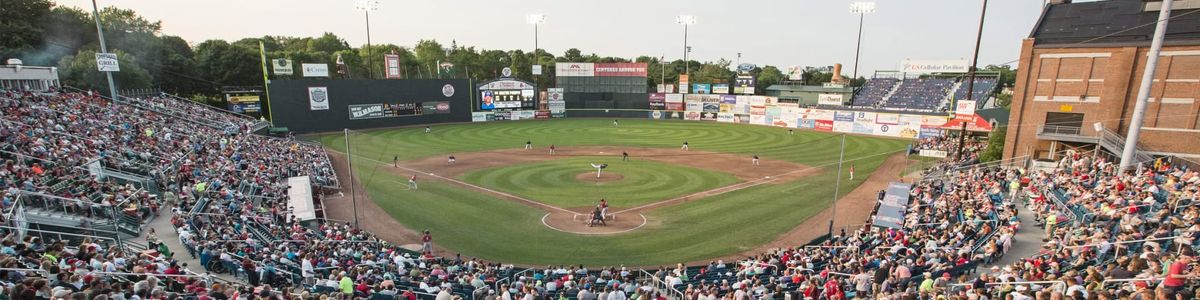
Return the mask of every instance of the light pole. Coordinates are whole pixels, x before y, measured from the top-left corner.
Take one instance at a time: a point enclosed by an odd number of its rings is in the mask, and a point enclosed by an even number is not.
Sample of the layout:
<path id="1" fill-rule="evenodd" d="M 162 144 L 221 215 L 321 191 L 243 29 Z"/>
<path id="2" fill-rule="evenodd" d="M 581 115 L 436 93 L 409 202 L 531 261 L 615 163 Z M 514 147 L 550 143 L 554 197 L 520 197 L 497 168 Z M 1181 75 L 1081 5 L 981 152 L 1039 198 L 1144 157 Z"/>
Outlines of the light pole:
<path id="1" fill-rule="evenodd" d="M 535 62 L 536 64 L 536 59 L 537 55 L 536 53 L 538 49 L 538 25 L 545 23 L 545 15 L 541 14 L 529 14 L 526 18 L 527 22 L 533 25 L 534 29 L 534 54 Z"/>
<path id="2" fill-rule="evenodd" d="M 851 80 L 855 80 L 858 78 L 857 73 L 858 69 L 859 57 L 861 47 L 862 27 L 865 14 L 874 13 L 876 8 L 875 2 L 855 2 L 850 4 L 850 13 L 859 14 L 860 19 L 857 37 L 856 50 L 853 74 Z"/>
<path id="3" fill-rule="evenodd" d="M 92 0 L 93 8 L 93 13 L 97 31 L 97 33 L 102 53 L 108 53 L 105 37 L 103 33 L 101 21 L 97 5 L 95 0 Z M 118 101 L 118 93 L 115 87 L 115 83 L 111 72 L 103 72 L 105 73 L 110 91 L 111 100 Z"/>
<path id="4" fill-rule="evenodd" d="M 675 18 L 675 22 L 678 24 L 683 25 L 684 29 L 684 52 L 685 74 L 690 76 L 690 65 L 688 61 L 688 52 L 690 52 L 690 48 L 687 42 L 688 30 L 688 26 L 696 24 L 696 17 L 689 15 L 680 15 Z"/>
<path id="5" fill-rule="evenodd" d="M 361 10 L 364 12 L 366 28 L 367 46 L 367 57 L 366 62 L 368 69 L 368 79 L 373 79 L 372 47 L 370 37 L 370 23 L 369 18 L 370 12 L 378 9 L 379 1 L 375 0 L 356 0 L 355 5 L 356 9 Z"/>

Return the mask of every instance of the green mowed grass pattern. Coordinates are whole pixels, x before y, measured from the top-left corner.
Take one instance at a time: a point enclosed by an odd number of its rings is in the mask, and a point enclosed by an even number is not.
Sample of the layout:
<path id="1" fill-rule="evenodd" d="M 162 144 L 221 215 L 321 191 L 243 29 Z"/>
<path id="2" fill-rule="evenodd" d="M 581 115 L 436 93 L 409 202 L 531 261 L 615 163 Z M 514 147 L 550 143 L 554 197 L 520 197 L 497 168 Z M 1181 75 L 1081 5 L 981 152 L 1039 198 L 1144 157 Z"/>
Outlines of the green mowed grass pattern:
<path id="1" fill-rule="evenodd" d="M 828 206 L 832 199 L 840 139 L 837 134 L 798 130 L 791 136 L 783 128 L 706 122 L 622 119 L 620 127 L 613 128 L 609 119 L 563 119 L 544 121 L 516 121 L 445 125 L 433 125 L 433 133 L 425 134 L 422 128 L 401 128 L 351 133 L 354 169 L 374 201 L 402 224 L 414 230 L 429 229 L 434 232 L 435 243 L 466 255 L 502 262 L 534 265 L 557 264 L 583 264 L 591 266 L 631 265 L 661 265 L 703 260 L 741 252 L 771 241 Z M 650 147 L 678 147 L 686 139 L 695 150 L 759 155 L 764 158 L 786 160 L 823 168 L 821 173 L 786 184 L 766 184 L 654 210 L 646 215 L 651 221 L 643 228 L 629 233 L 601 236 L 588 236 L 559 232 L 541 225 L 543 211 L 449 183 L 422 181 L 419 190 L 405 190 L 404 179 L 375 169 L 383 161 L 389 164 L 393 156 L 408 159 L 485 150 L 522 147 L 526 139 L 532 139 L 538 149 L 545 149 L 550 142 L 562 147 L 579 145 Z M 881 164 L 888 154 L 903 151 L 909 141 L 848 135 L 845 158 L 857 167 L 856 181 L 843 181 L 838 197 L 850 192 Z M 341 133 L 313 137 L 332 149 L 344 151 L 345 141 Z"/>
<path id="2" fill-rule="evenodd" d="M 614 209 L 626 208 L 669 199 L 740 182 L 732 174 L 643 160 L 622 161 L 618 158 L 594 158 L 570 158 L 478 170 L 463 174 L 459 179 L 481 186 L 502 191 L 562 208 L 572 208 L 594 206 L 604 197 Z M 588 181 L 595 172 L 590 163 L 605 163 L 610 165 L 603 172 L 622 175 L 623 179 L 607 182 Z M 576 177 L 581 174 L 587 174 L 583 181 Z"/>

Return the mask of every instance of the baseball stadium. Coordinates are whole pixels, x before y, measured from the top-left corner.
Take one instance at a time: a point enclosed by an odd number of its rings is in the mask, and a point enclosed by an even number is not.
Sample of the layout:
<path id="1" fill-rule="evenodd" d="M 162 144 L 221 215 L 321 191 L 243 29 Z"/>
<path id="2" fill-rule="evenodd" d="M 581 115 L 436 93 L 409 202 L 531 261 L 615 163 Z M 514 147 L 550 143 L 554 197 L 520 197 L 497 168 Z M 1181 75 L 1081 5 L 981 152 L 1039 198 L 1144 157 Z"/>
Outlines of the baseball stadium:
<path id="1" fill-rule="evenodd" d="M 1037 5 L 976 1 L 891 7 L 870 2 L 846 2 L 854 19 L 820 34 L 857 38 L 851 50 L 809 49 L 775 59 L 770 46 L 753 50 L 765 60 L 831 61 L 810 66 L 759 65 L 692 50 L 727 32 L 702 26 L 695 14 L 672 16 L 682 33 L 681 58 L 599 56 L 572 47 L 556 55 L 537 45 L 539 27 L 556 39 L 592 28 L 548 28 L 547 13 L 522 16 L 532 30 L 533 51 L 489 49 L 422 38 L 411 47 L 393 44 L 396 9 L 421 11 L 441 5 L 358 0 L 348 9 L 275 8 L 290 12 L 364 19 L 365 44 L 356 47 L 332 32 L 309 38 L 303 31 L 235 32 L 235 39 L 221 40 L 223 27 L 179 13 L 212 10 L 211 4 L 19 0 L 0 3 L 0 160 L 0 299 L 386 299 L 423 300 L 896 299 L 1195 299 L 1200 293 L 1200 267 L 1193 258 L 1200 243 L 1200 143 L 1200 106 L 1196 103 L 1200 64 L 1200 0 L 1038 1 Z M 928 33 L 922 22 L 889 14 L 910 15 L 912 9 L 960 14 L 952 21 L 972 26 L 949 37 Z M 863 52 L 863 28 L 925 38 Z M 580 4 L 521 5 L 516 8 L 557 12 Z M 478 42 L 449 26 L 421 30 Z M 371 44 L 372 15 L 383 25 L 382 43 Z M 919 47 L 954 40 L 955 54 Z M 506 24 L 494 24 L 486 35 L 515 35 Z M 622 54 L 624 45 L 606 45 L 597 48 Z M 313 22 L 332 31 L 348 25 Z M 828 2 L 810 8 L 829 15 Z M 247 12 L 266 3 L 243 3 Z"/>

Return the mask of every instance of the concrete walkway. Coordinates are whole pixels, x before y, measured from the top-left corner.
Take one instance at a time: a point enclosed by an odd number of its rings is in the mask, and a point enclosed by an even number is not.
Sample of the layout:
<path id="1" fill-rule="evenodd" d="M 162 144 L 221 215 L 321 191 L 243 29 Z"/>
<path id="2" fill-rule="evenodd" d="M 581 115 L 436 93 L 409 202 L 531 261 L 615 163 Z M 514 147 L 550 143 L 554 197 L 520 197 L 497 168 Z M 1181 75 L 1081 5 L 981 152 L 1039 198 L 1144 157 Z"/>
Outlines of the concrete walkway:
<path id="1" fill-rule="evenodd" d="M 993 264 L 989 265 L 982 265 L 978 267 L 977 271 L 989 272 L 992 265 L 1003 267 L 1035 255 L 1040 251 L 1043 244 L 1042 240 L 1044 232 L 1036 225 L 1034 213 L 1022 203 L 1017 203 L 1018 212 L 1017 216 L 1021 223 L 1020 227 L 1013 238 L 1009 251 L 1000 259 Z"/>
<path id="2" fill-rule="evenodd" d="M 143 233 L 130 241 L 143 245 L 147 245 L 147 236 L 150 229 L 154 229 L 159 240 L 167 245 L 172 253 L 174 258 L 181 265 L 187 263 L 187 269 L 199 274 L 203 274 L 207 273 L 201 264 L 199 258 L 192 258 L 185 247 L 181 244 L 179 236 L 170 222 L 172 214 L 168 208 L 163 208 L 160 215 L 144 226 Z M 246 283 L 242 279 L 234 277 L 228 274 L 212 274 L 214 277 L 228 281 L 240 283 Z"/>

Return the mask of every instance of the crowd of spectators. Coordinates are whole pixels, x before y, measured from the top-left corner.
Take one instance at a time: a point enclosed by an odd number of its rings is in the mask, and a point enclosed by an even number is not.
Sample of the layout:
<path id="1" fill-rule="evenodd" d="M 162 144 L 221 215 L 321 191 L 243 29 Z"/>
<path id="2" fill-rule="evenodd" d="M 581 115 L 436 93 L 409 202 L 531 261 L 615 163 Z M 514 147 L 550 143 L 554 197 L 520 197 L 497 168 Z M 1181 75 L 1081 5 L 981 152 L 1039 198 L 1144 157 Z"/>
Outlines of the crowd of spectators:
<path id="1" fill-rule="evenodd" d="M 679 265 L 647 271 L 621 267 L 590 269 L 577 265 L 527 269 L 460 256 L 440 257 L 403 248 L 345 223 L 329 222 L 306 226 L 291 217 L 284 194 L 286 177 L 310 174 L 319 184 L 335 178 L 321 148 L 294 141 L 251 134 L 238 127 L 206 125 L 81 93 L 39 94 L 7 92 L 0 99 L 0 144 L 5 164 L 0 174 L 6 209 L 18 193 L 37 192 L 99 206 L 129 203 L 136 215 L 170 206 L 172 221 L 187 252 L 174 253 L 151 233 L 147 250 L 137 251 L 87 239 L 76 243 L 10 235 L 0 242 L 0 283 L 9 299 L 227 299 L 252 298 L 493 299 L 739 299 L 941 299 L 1182 299 L 1196 295 L 1187 279 L 1200 273 L 1200 268 L 1189 268 L 1200 231 L 1200 209 L 1193 205 L 1200 186 L 1200 173 L 1161 160 L 1135 171 L 1122 173 L 1107 159 L 1069 152 L 1050 170 L 974 165 L 984 142 L 971 141 L 962 160 L 946 159 L 932 169 L 955 170 L 911 184 L 908 208 L 900 225 L 893 228 L 865 224 L 841 229 L 809 244 L 775 250 L 732 262 L 716 261 L 700 266 Z M 95 180 L 85 165 L 97 161 L 156 178 L 165 192 L 161 197 L 111 180 Z M 1039 254 L 996 265 L 1012 248 L 1018 231 L 1031 231 L 1044 238 Z M 915 149 L 957 151 L 956 138 L 921 139 Z M 228 272 L 246 283 L 225 284 L 189 271 Z M 200 261 L 200 266 L 181 265 L 176 259 L 184 254 Z M 1028 221 L 1017 217 L 1022 205 L 1036 216 Z"/>

